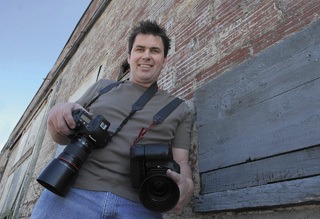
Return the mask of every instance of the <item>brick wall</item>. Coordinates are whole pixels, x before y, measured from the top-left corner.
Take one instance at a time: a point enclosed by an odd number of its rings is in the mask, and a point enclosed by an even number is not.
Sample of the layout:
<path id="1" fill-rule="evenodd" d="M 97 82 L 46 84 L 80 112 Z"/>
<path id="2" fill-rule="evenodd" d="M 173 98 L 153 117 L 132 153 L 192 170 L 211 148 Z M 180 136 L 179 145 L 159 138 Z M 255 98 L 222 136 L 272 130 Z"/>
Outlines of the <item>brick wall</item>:
<path id="1" fill-rule="evenodd" d="M 73 74 L 77 75 L 75 83 L 81 83 L 84 77 L 105 61 L 104 74 L 110 77 L 116 78 L 117 67 L 126 56 L 126 37 L 131 27 L 141 19 L 154 19 L 166 27 L 173 40 L 172 49 L 168 56 L 169 61 L 163 75 L 162 81 L 174 81 L 170 83 L 164 83 L 164 88 L 186 99 L 190 99 L 194 90 L 209 80 L 249 58 L 253 55 L 276 43 L 319 18 L 320 1 L 295 0 L 291 1 L 245 1 L 241 0 L 217 1 L 164 1 L 146 1 L 140 0 L 127 2 L 129 1 L 112 1 L 81 44 L 72 61 L 72 66 L 67 65 L 64 72 L 68 72 L 67 78 Z"/>

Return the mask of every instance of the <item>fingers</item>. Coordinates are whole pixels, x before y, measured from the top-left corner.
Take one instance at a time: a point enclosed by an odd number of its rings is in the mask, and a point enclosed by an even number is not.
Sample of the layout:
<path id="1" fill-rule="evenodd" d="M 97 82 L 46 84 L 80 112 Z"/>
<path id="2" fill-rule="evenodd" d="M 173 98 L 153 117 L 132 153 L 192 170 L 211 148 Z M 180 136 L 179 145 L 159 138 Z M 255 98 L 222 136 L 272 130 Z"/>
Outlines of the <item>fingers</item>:
<path id="1" fill-rule="evenodd" d="M 167 176 L 169 177 L 176 182 L 179 187 L 180 192 L 180 197 L 178 202 L 175 207 L 168 212 L 169 213 L 179 214 L 183 212 L 182 211 L 184 206 L 184 199 L 183 194 L 181 194 L 183 192 L 183 188 L 180 187 L 183 187 L 183 179 L 182 175 L 178 174 L 178 173 L 173 171 L 169 169 L 167 171 Z"/>
<path id="2" fill-rule="evenodd" d="M 51 135 L 60 136 L 67 136 L 72 134 L 73 130 L 76 126 L 76 125 L 73 119 L 72 112 L 74 110 L 78 108 L 83 108 L 79 105 L 74 103 L 60 103 L 56 105 L 50 110 L 48 117 L 48 127 L 51 134 Z"/>
<path id="3" fill-rule="evenodd" d="M 167 171 L 167 176 L 174 180 L 179 186 L 180 181 L 181 183 L 182 177 L 182 176 L 176 172 L 173 171 L 169 169 Z"/>
<path id="4" fill-rule="evenodd" d="M 184 176 L 169 169 L 167 171 L 167 176 L 174 180 L 177 184 L 179 187 L 180 193 L 180 197 L 178 202 L 175 207 L 168 212 L 169 213 L 173 213 L 178 214 L 182 213 L 184 207 L 188 202 L 193 193 L 193 183 L 191 179 Z"/>

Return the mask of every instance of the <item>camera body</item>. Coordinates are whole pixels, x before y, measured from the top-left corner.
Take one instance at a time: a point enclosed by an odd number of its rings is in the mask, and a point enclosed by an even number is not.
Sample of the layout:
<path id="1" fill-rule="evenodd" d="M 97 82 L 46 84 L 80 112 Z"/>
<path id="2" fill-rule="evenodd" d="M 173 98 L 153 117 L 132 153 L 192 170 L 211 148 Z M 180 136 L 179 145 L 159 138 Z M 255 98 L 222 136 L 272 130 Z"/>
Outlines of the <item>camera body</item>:
<path id="1" fill-rule="evenodd" d="M 76 179 L 79 171 L 82 165 L 86 160 L 93 149 L 105 147 L 110 140 L 111 137 L 108 131 L 110 124 L 103 116 L 99 115 L 93 118 L 82 109 L 77 109 L 72 112 L 73 119 L 76 123 L 76 127 L 72 136 L 69 136 L 71 143 L 67 145 L 61 154 L 56 159 L 52 160 L 46 168 L 42 172 L 37 179 L 39 183 L 50 191 L 60 196 L 64 197 Z"/>
<path id="2" fill-rule="evenodd" d="M 75 109 L 72 113 L 73 118 L 76 124 L 76 128 L 74 130 L 74 136 L 71 137 L 75 139 L 80 136 L 85 136 L 92 141 L 91 145 L 92 149 L 96 149 L 105 147 L 109 141 L 110 141 L 111 137 L 108 131 L 110 124 L 103 116 L 99 115 L 97 115 L 93 120 L 90 115 L 83 110 L 79 109 Z"/>
<path id="3" fill-rule="evenodd" d="M 180 166 L 174 161 L 171 146 L 164 144 L 148 144 L 146 145 L 133 145 L 130 150 L 131 183 L 133 188 L 139 189 L 139 197 L 141 202 L 147 209 L 158 212 L 165 212 L 173 208 L 179 200 L 180 194 L 178 185 L 170 178 L 166 175 L 167 169 L 180 173 Z"/>

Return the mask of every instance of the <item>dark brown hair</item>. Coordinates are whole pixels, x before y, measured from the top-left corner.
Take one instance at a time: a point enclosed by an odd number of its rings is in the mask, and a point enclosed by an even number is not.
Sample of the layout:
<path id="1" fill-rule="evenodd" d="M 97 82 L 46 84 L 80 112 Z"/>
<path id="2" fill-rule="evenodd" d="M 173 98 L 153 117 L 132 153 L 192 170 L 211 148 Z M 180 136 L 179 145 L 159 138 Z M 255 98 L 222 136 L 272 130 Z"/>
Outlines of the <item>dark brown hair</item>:
<path id="1" fill-rule="evenodd" d="M 156 36 L 160 36 L 162 39 L 164 47 L 164 57 L 167 57 L 168 52 L 170 48 L 170 43 L 171 41 L 169 37 L 167 36 L 166 31 L 165 29 L 161 27 L 154 21 L 147 20 L 145 21 L 141 21 L 139 24 L 139 26 L 135 26 L 132 30 L 130 35 L 128 39 L 128 52 L 130 55 L 136 36 L 139 34 L 151 34 Z"/>

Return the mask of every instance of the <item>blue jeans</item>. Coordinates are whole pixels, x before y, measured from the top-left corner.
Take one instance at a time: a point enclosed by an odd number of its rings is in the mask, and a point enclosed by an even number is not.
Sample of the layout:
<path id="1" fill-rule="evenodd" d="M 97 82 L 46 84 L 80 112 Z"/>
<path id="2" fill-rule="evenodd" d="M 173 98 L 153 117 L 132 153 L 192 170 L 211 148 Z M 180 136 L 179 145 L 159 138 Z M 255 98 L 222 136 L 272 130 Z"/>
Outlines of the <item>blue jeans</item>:
<path id="1" fill-rule="evenodd" d="M 101 219 L 105 218 L 120 219 L 132 219 L 137 218 L 141 219 L 162 218 L 162 214 L 157 212 L 150 211 L 143 207 L 143 205 L 118 196 L 108 192 L 101 192 L 84 190 L 72 188 L 68 193 L 68 195 L 64 198 L 56 195 L 47 190 L 44 190 L 33 210 L 31 219 L 53 219 L 57 218 L 62 219 Z"/>

